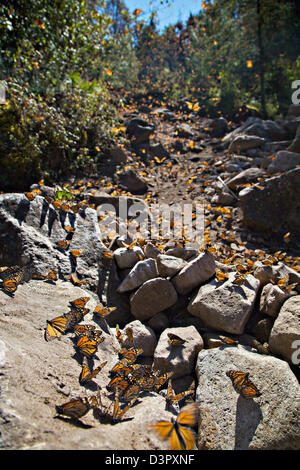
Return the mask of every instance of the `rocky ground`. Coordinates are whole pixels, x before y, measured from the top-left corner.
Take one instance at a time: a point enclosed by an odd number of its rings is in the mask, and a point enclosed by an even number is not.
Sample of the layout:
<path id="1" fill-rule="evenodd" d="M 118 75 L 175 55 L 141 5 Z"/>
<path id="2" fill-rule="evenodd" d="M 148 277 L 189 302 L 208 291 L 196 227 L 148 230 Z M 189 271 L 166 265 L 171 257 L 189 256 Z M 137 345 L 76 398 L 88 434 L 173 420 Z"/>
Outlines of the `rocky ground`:
<path id="1" fill-rule="evenodd" d="M 170 419 L 178 409 L 166 406 L 166 382 L 160 391 L 140 392 L 138 399 L 118 424 L 103 424 L 94 408 L 76 422 L 56 413 L 55 406 L 69 401 L 72 397 L 97 395 L 97 383 L 101 388 L 102 401 L 108 404 L 113 396 L 106 387 L 111 379 L 110 372 L 119 359 L 120 346 L 115 329 L 118 324 L 125 339 L 127 329 L 132 328 L 135 346 L 144 350 L 135 363 L 149 365 L 161 373 L 172 372 L 172 385 L 176 393 L 193 390 L 186 401 L 197 401 L 199 408 L 196 448 L 204 449 L 299 449 L 299 357 L 296 346 L 300 344 L 300 276 L 299 272 L 300 198 L 300 111 L 299 106 L 292 105 L 285 119 L 271 122 L 252 117 L 235 127 L 222 118 L 205 120 L 192 110 L 189 103 L 160 108 L 145 104 L 127 106 L 123 111 L 124 126 L 132 147 L 113 150 L 101 174 L 81 181 L 70 181 L 63 195 L 63 181 L 60 190 L 40 184 L 32 185 L 33 196 L 21 194 L 1 194 L 0 199 L 0 265 L 25 267 L 15 294 L 0 291 L 1 447 L 7 449 L 164 449 L 169 446 L 146 427 L 159 419 Z M 203 204 L 204 231 L 193 247 L 183 232 L 180 237 L 168 236 L 164 230 L 156 238 L 144 237 L 138 230 L 134 237 L 117 237 L 103 204 L 109 204 L 120 217 L 120 200 L 126 200 L 127 206 L 139 203 L 147 215 L 153 204 Z M 45 341 L 44 332 L 48 320 L 67 312 L 70 301 L 83 296 L 89 297 L 87 314 L 82 322 L 101 329 L 104 339 L 94 357 L 93 366 L 108 361 L 96 378 L 84 385 L 79 382 L 83 359 L 76 349 L 72 330 L 52 341 Z M 247 400 L 235 390 L 226 374 L 227 370 L 241 370 L 249 374 L 262 395 Z M 93 311 L 99 302 L 115 309 L 103 320 Z M 185 341 L 182 346 L 172 347 L 168 341 L 168 333 L 176 334 Z M 57 280 L 51 281 L 45 277 L 50 270 L 57 274 Z M 117 227 L 126 222 L 117 218 Z M 75 199 L 61 201 L 71 195 Z M 0 276 L 5 280 L 5 269 Z"/>

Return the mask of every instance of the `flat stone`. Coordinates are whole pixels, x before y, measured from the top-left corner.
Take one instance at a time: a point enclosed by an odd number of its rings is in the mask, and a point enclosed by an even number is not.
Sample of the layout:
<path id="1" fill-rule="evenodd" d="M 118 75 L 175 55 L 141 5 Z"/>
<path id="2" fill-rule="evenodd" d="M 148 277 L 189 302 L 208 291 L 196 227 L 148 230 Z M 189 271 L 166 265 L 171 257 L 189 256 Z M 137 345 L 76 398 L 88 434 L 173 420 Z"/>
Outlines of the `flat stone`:
<path id="1" fill-rule="evenodd" d="M 161 255 L 158 255 L 156 259 L 157 267 L 158 272 L 161 277 L 167 277 L 175 275 L 178 272 L 187 265 L 187 262 L 182 259 L 177 257 L 160 254 Z"/>
<path id="2" fill-rule="evenodd" d="M 159 276 L 155 260 L 150 258 L 147 259 L 142 261 L 137 262 L 125 278 L 120 285 L 117 290 L 120 293 L 122 293 L 133 290 L 141 286 L 144 282 L 155 277 Z"/>

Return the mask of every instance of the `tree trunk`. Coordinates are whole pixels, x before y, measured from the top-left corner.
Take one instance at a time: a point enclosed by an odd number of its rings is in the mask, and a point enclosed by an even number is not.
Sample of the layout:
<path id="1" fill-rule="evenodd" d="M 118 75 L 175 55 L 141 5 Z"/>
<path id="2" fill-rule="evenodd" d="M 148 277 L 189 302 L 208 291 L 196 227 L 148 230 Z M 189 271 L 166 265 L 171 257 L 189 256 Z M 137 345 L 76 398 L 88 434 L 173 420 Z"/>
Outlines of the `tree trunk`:
<path id="1" fill-rule="evenodd" d="M 265 90 L 264 69 L 264 53 L 262 37 L 262 29 L 261 6 L 261 0 L 257 0 L 257 16 L 258 28 L 257 32 L 258 36 L 259 63 L 260 88 L 260 96 L 262 113 L 262 117 L 265 119 L 267 115 L 266 110 Z"/>

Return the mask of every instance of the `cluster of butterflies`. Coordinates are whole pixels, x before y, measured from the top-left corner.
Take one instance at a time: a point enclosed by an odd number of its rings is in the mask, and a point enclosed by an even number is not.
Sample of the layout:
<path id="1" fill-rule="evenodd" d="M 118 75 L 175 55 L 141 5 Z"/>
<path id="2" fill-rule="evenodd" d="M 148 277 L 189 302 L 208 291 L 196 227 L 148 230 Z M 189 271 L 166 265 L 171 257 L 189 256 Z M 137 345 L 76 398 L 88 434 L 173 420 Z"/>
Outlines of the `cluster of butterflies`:
<path id="1" fill-rule="evenodd" d="M 9 267 L 5 266 L 0 268 L 0 278 L 1 282 L 0 286 L 3 291 L 7 294 L 12 296 L 16 291 L 19 284 L 24 280 L 25 268 L 23 267 L 15 266 Z"/>

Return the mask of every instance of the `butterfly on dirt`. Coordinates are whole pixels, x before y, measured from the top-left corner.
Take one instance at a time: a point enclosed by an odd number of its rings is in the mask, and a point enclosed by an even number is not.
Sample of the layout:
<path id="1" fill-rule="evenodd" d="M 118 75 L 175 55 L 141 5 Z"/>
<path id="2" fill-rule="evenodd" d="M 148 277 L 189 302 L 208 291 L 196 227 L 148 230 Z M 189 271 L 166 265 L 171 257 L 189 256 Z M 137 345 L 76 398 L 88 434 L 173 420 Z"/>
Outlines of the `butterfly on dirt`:
<path id="1" fill-rule="evenodd" d="M 249 378 L 249 373 L 240 371 L 229 370 L 225 373 L 231 380 L 234 388 L 245 398 L 248 399 L 257 397 L 261 396 L 261 392 L 259 390 Z"/>
<path id="2" fill-rule="evenodd" d="M 125 414 L 129 409 L 135 402 L 137 398 L 136 396 L 131 399 L 122 409 L 120 408 L 119 397 L 119 391 L 117 388 L 115 391 L 114 401 L 113 401 L 105 408 L 103 407 L 101 399 L 100 391 L 98 387 L 98 409 L 100 417 L 103 421 L 107 423 L 114 424 L 122 421 Z M 113 409 L 111 413 L 110 411 L 111 407 L 113 404 Z"/>
<path id="3" fill-rule="evenodd" d="M 163 441 L 168 441 L 169 447 L 172 450 L 190 450 L 194 449 L 196 442 L 196 434 L 192 428 L 196 426 L 198 421 L 198 409 L 197 405 L 193 403 L 182 409 L 177 416 L 176 419 L 172 418 L 172 421 L 168 421 L 162 420 L 149 425 L 150 429 L 154 430 Z"/>
<path id="4" fill-rule="evenodd" d="M 81 355 L 86 357 L 91 358 L 96 354 L 98 346 L 98 344 L 104 341 L 104 340 L 105 339 L 100 336 L 94 339 L 92 339 L 87 335 L 83 335 L 78 338 L 76 345 L 76 348 Z"/>
<path id="5" fill-rule="evenodd" d="M 83 384 L 90 381 L 94 379 L 97 375 L 107 363 L 107 361 L 104 362 L 94 369 L 91 369 L 88 362 L 88 360 L 84 355 L 82 363 L 82 370 L 81 372 L 79 381 Z"/>
<path id="6" fill-rule="evenodd" d="M 7 294 L 12 295 L 16 292 L 17 289 L 19 284 L 23 281 L 24 277 L 25 268 L 17 266 L 12 266 L 14 267 L 3 267 L 0 272 L 0 278 L 2 282 L 0 286 L 3 291 Z"/>
<path id="7" fill-rule="evenodd" d="M 78 397 L 71 400 L 61 405 L 56 405 L 55 407 L 58 414 L 64 415 L 69 417 L 73 419 L 78 419 L 84 416 L 90 409 L 98 406 L 97 396 L 93 396 L 89 398 L 85 397 Z"/>
<path id="8" fill-rule="evenodd" d="M 98 315 L 102 318 L 104 318 L 113 311 L 116 310 L 116 307 L 105 307 L 101 305 L 103 304 L 100 304 L 96 306 L 93 312 L 94 314 Z"/>

